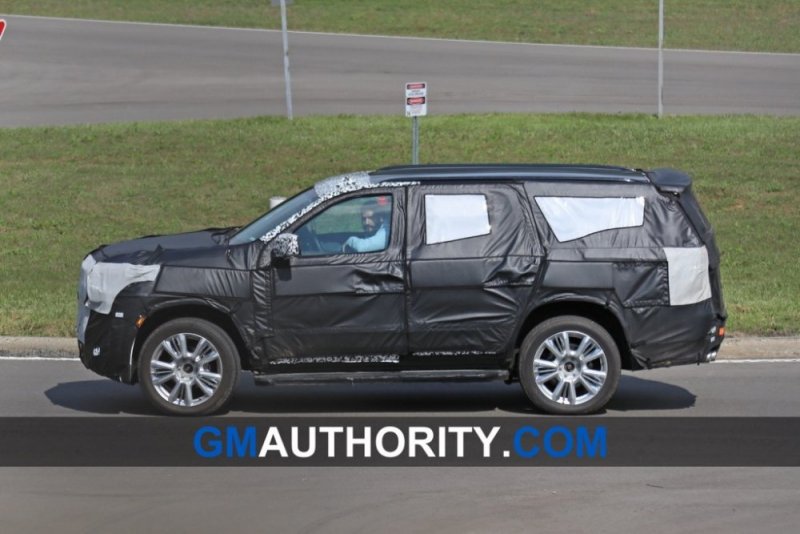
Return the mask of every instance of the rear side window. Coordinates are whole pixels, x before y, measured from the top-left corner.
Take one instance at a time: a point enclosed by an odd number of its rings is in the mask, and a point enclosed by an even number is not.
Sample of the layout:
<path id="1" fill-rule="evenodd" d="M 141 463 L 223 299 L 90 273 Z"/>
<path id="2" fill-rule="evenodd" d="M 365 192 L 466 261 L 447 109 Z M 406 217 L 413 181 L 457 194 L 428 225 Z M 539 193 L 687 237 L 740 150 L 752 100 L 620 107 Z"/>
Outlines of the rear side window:
<path id="1" fill-rule="evenodd" d="M 464 194 L 462 195 L 425 195 L 426 244 L 436 244 L 490 234 L 491 229 L 486 198 L 483 194 Z"/>
<path id="2" fill-rule="evenodd" d="M 554 197 L 535 197 L 536 202 L 559 242 L 574 240 L 601 231 L 618 228 L 636 227 L 643 225 L 645 201 L 643 197 L 619 198 Z"/>

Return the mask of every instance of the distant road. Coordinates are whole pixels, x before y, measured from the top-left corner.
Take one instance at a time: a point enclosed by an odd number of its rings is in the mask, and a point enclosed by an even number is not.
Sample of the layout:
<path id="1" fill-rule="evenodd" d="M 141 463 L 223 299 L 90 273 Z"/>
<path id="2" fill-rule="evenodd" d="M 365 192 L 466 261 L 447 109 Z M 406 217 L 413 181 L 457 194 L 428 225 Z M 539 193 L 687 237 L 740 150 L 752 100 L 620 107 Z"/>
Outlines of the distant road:
<path id="1" fill-rule="evenodd" d="M 281 35 L 276 31 L 162 25 L 6 16 L 9 24 L 0 47 L 0 126 L 232 117 L 285 114 Z M 290 41 L 295 114 L 402 114 L 402 83 L 421 79 L 430 83 L 431 114 L 475 112 L 656 112 L 657 52 L 651 49 L 519 44 L 291 32 Z M 669 50 L 665 52 L 665 111 L 670 114 L 708 114 L 749 113 L 800 116 L 800 54 L 775 54 Z"/>

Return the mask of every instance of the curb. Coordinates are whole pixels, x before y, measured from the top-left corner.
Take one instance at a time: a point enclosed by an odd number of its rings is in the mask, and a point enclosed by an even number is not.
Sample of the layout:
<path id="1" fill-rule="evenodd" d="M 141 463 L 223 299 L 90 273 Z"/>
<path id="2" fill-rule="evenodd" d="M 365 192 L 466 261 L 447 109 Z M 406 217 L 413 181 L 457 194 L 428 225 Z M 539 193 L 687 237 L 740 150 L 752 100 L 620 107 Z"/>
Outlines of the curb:
<path id="1" fill-rule="evenodd" d="M 784 359 L 800 357 L 800 336 L 772 337 L 757 337 L 746 336 L 738 337 L 737 336 L 725 338 L 718 356 L 719 359 L 733 360 L 742 359 L 766 359 L 771 358 Z M 0 340 L 0 348 L 3 344 Z"/>
<path id="2" fill-rule="evenodd" d="M 30 337 L 0 336 L 0 357 L 23 357 L 38 358 L 42 357 L 53 358 L 73 359 L 79 357 L 77 338 L 53 337 Z"/>
<path id="3" fill-rule="evenodd" d="M 735 336 L 727 338 L 724 342 L 718 356 L 719 360 L 764 359 L 779 359 L 800 358 L 800 336 L 774 337 Z M 73 338 L 43 337 L 24 337 L 0 336 L 0 356 L 61 358 L 70 359 L 78 357 L 77 339 Z"/>

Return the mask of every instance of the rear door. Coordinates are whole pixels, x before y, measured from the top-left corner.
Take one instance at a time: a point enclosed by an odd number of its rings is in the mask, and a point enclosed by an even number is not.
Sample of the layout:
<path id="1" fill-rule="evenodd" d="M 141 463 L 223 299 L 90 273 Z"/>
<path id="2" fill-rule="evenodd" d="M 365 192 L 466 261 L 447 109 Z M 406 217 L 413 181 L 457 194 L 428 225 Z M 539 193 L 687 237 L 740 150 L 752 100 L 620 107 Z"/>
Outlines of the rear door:
<path id="1" fill-rule="evenodd" d="M 492 368 L 500 364 L 513 346 L 515 330 L 532 292 L 542 253 L 533 232 L 529 206 L 521 188 L 511 184 L 438 184 L 409 187 L 409 205 L 407 250 L 409 277 L 408 323 L 410 360 L 415 367 L 448 368 Z"/>

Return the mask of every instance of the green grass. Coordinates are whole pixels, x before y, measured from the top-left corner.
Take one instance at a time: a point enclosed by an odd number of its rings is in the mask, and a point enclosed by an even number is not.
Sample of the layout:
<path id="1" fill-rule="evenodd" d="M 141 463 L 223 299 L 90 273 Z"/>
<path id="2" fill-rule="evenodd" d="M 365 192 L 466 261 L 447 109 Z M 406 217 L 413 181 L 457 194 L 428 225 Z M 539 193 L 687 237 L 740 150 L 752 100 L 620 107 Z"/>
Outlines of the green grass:
<path id="1" fill-rule="evenodd" d="M 81 257 L 98 245 L 141 235 L 244 223 L 266 210 L 269 196 L 293 194 L 319 178 L 343 172 L 407 162 L 409 154 L 410 123 L 401 117 L 304 117 L 291 123 L 281 118 L 14 129 L 0 131 L 0 335 L 70 335 L 75 311 L 75 285 Z M 722 272 L 732 331 L 740 333 L 785 334 L 800 332 L 800 271 L 797 267 L 800 187 L 800 119 L 755 117 L 669 117 L 661 121 L 645 115 L 538 114 L 437 116 L 423 119 L 421 130 L 422 162 L 591 162 L 639 167 L 678 166 L 694 175 L 697 193 L 717 231 L 723 255 Z"/>
<path id="2" fill-rule="evenodd" d="M 653 47 L 657 44 L 657 0 L 496 0 L 492 2 L 476 0 L 296 0 L 296 4 L 289 7 L 289 24 L 291 29 L 301 30 L 401 35 L 546 43 L 564 43 Z M 666 46 L 676 48 L 696 48 L 761 51 L 800 52 L 800 3 L 796 0 L 665 0 Z M 280 28 L 279 9 L 270 6 L 269 0 L 0 0 L 0 13 L 249 27 Z"/>

